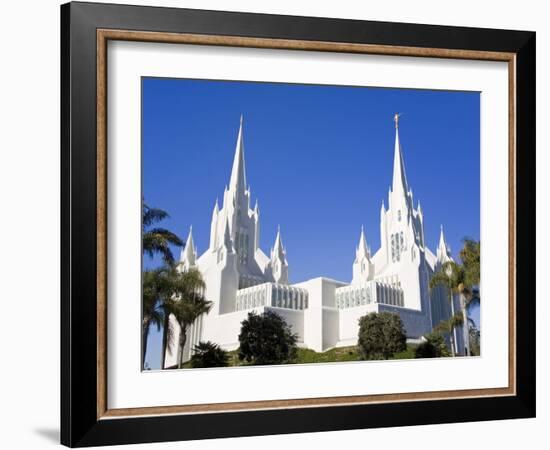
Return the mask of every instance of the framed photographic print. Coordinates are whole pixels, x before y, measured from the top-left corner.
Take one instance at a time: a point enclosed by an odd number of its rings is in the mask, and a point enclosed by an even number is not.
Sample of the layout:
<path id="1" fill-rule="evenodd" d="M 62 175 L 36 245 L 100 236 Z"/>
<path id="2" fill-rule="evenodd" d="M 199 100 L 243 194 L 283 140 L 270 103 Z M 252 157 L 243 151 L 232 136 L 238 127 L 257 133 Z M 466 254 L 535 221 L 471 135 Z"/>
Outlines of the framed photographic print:
<path id="1" fill-rule="evenodd" d="M 62 444 L 86 446 L 530 417 L 535 415 L 535 33 L 529 32 L 69 2 L 61 7 L 62 215 Z"/>

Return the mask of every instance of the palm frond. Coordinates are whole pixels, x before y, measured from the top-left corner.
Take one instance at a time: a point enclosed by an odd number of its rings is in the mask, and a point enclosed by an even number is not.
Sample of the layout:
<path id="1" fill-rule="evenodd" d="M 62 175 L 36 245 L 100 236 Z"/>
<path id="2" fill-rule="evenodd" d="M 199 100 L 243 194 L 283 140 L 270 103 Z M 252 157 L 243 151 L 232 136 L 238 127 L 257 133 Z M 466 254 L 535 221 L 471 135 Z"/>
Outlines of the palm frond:
<path id="1" fill-rule="evenodd" d="M 145 204 L 143 204 L 142 221 L 142 226 L 146 227 L 170 217 L 168 213 L 161 209 L 156 208 L 152 208 Z"/>
<path id="2" fill-rule="evenodd" d="M 143 253 L 151 257 L 153 257 L 156 253 L 161 254 L 165 263 L 172 265 L 174 262 L 174 257 L 170 248 L 170 244 L 182 247 L 183 243 L 179 237 L 170 231 L 159 228 L 144 233 L 142 238 L 143 244 Z"/>

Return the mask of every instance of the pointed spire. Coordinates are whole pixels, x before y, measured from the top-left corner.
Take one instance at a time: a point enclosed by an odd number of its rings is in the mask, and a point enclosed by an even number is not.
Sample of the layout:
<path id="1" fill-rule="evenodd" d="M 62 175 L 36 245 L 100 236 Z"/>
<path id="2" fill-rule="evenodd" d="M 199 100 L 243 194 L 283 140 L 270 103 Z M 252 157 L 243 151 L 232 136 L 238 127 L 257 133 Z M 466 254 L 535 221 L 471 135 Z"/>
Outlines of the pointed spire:
<path id="1" fill-rule="evenodd" d="M 358 253 L 364 254 L 368 254 L 368 250 L 366 242 L 365 234 L 364 233 L 364 228 L 362 224 L 361 229 L 359 244 L 357 249 Z"/>
<path id="2" fill-rule="evenodd" d="M 245 161 L 244 156 L 243 129 L 243 116 L 241 115 L 240 123 L 234 157 L 230 181 L 229 187 L 231 191 L 244 193 L 247 185 L 246 182 Z"/>
<path id="3" fill-rule="evenodd" d="M 440 237 L 438 246 L 437 251 L 437 258 L 438 260 L 443 262 L 449 259 L 450 255 L 450 249 L 447 243 L 445 238 L 443 229 L 443 225 L 441 225 L 440 228 Z"/>
<path id="4" fill-rule="evenodd" d="M 400 114 L 395 114 L 394 118 L 395 124 L 395 138 L 394 155 L 393 172 L 392 191 L 395 192 L 400 189 L 405 195 L 408 193 L 408 188 L 404 165 L 400 143 L 398 125 Z"/>
<path id="5" fill-rule="evenodd" d="M 215 205 L 213 211 L 213 218 L 218 216 L 219 210 L 218 200 L 216 197 Z"/>
<path id="6" fill-rule="evenodd" d="M 364 229 L 363 225 L 362 224 L 359 242 L 356 252 L 356 261 L 358 261 L 364 258 L 370 259 L 370 250 L 367 244 L 367 241 L 365 236 Z"/>
<path id="7" fill-rule="evenodd" d="M 280 231 L 280 226 L 278 225 L 276 238 L 274 246 L 272 250 L 272 259 L 273 257 L 277 257 L 283 261 L 284 261 L 285 257 L 285 253 L 284 248 L 282 242 Z"/>
<path id="8" fill-rule="evenodd" d="M 258 215 L 259 213 L 259 203 L 257 198 L 256 200 L 254 210 L 255 214 Z"/>
<path id="9" fill-rule="evenodd" d="M 192 226 L 190 226 L 189 234 L 184 248 L 181 253 L 180 258 L 181 262 L 186 262 L 188 266 L 192 266 L 195 264 L 196 254 L 196 250 L 193 239 L 192 230 Z"/>
<path id="10" fill-rule="evenodd" d="M 226 221 L 224 235 L 224 246 L 228 249 L 229 253 L 233 251 L 233 245 L 230 232 L 229 226 L 229 222 L 226 218 Z"/>

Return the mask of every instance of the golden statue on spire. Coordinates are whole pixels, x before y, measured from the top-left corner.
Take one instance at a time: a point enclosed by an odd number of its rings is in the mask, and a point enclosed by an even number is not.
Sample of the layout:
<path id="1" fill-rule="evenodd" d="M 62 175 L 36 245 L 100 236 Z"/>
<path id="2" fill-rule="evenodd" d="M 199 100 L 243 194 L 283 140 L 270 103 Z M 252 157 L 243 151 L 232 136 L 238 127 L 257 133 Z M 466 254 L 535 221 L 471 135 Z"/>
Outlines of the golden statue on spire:
<path id="1" fill-rule="evenodd" d="M 395 113 L 394 118 L 395 126 L 396 130 L 398 128 L 398 124 L 400 116 L 403 114 L 400 113 Z"/>

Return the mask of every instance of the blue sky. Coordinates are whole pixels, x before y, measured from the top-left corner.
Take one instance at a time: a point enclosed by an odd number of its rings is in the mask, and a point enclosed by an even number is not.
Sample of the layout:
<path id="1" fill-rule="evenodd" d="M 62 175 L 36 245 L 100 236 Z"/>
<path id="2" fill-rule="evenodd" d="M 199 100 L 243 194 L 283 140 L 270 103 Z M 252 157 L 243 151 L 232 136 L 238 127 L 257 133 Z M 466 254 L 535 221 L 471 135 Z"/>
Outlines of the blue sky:
<path id="1" fill-rule="evenodd" d="M 143 78 L 142 137 L 143 193 L 146 203 L 168 211 L 171 217 L 163 224 L 185 239 L 191 224 L 199 255 L 208 247 L 211 214 L 216 198 L 222 199 L 224 187 L 229 181 L 240 115 L 244 114 L 244 137 L 247 177 L 253 200 L 259 199 L 261 228 L 260 244 L 266 254 L 272 246 L 279 223 L 287 253 L 291 283 L 322 275 L 348 282 L 361 225 L 364 225 L 368 242 L 374 253 L 380 244 L 379 213 L 382 200 L 387 204 L 388 189 L 391 183 L 394 139 L 393 113 L 401 112 L 400 135 L 408 182 L 423 209 L 426 242 L 433 251 L 436 247 L 441 223 L 455 258 L 465 236 L 479 239 L 480 104 L 479 93 L 380 88 Z M 155 368 L 160 357 L 151 350 L 150 365 Z M 143 258 L 146 268 L 158 262 Z"/>

